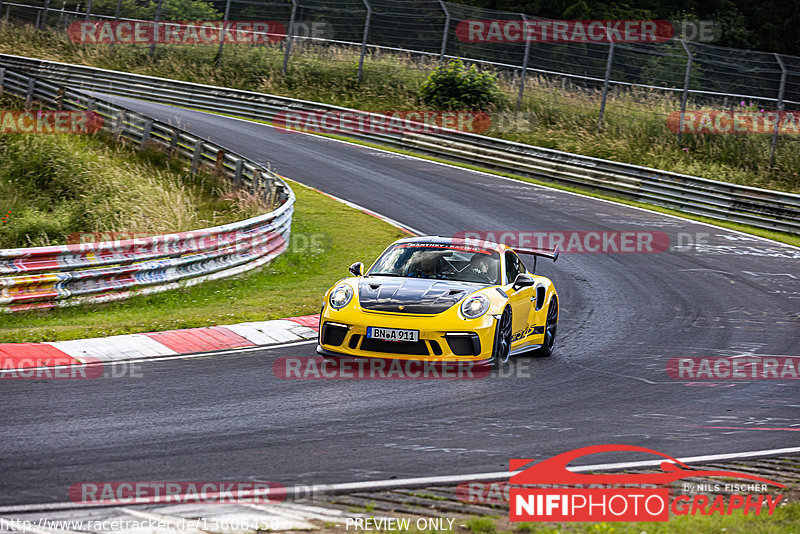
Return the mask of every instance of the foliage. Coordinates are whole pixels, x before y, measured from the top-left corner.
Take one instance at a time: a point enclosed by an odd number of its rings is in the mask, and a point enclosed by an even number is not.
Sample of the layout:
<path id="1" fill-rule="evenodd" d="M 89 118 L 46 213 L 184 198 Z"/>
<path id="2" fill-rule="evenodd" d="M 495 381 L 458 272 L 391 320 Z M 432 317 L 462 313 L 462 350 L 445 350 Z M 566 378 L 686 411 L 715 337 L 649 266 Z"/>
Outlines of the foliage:
<path id="1" fill-rule="evenodd" d="M 222 18 L 222 14 L 215 9 L 211 3 L 201 0 L 164 0 L 162 4 L 159 19 L 166 21 L 193 21 L 218 20 Z M 154 19 L 157 4 L 156 0 L 122 0 L 120 16 L 126 18 L 149 20 Z M 116 15 L 117 0 L 94 0 L 92 7 L 92 13 Z"/>
<path id="2" fill-rule="evenodd" d="M 497 107 L 503 100 L 503 95 L 499 89 L 496 75 L 479 71 L 474 64 L 468 70 L 460 59 L 453 59 L 448 64 L 437 67 L 419 89 L 419 95 L 422 101 L 429 105 L 442 110 L 487 110 Z"/>

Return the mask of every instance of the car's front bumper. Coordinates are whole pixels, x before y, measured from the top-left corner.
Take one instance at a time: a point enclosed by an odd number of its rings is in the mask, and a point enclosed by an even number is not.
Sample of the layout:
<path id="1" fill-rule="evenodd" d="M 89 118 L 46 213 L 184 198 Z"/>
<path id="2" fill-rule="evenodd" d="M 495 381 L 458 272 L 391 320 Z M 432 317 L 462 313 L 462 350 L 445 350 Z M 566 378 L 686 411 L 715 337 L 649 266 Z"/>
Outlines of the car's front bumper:
<path id="1" fill-rule="evenodd" d="M 455 361 L 488 362 L 492 355 L 496 318 L 488 314 L 473 320 L 463 320 L 449 311 L 435 316 L 425 316 L 393 313 L 373 312 L 362 310 L 334 310 L 326 306 L 321 317 L 318 353 L 324 356 L 374 358 L 431 361 Z M 367 327 L 392 328 L 419 331 L 419 341 L 415 343 L 372 340 L 366 337 Z"/>

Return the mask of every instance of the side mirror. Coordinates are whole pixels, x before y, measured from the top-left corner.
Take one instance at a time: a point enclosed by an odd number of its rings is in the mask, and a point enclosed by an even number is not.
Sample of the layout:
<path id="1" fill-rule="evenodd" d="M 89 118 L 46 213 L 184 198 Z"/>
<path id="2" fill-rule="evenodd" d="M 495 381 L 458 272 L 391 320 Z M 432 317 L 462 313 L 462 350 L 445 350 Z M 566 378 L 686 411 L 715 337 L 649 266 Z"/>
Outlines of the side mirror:
<path id="1" fill-rule="evenodd" d="M 515 291 L 520 289 L 524 287 L 529 287 L 534 285 L 536 281 L 530 274 L 524 273 L 519 273 L 515 279 L 512 287 Z"/>
<path id="2" fill-rule="evenodd" d="M 349 266 L 349 272 L 354 276 L 360 276 L 363 274 L 363 270 L 364 264 L 361 262 L 356 262 Z"/>

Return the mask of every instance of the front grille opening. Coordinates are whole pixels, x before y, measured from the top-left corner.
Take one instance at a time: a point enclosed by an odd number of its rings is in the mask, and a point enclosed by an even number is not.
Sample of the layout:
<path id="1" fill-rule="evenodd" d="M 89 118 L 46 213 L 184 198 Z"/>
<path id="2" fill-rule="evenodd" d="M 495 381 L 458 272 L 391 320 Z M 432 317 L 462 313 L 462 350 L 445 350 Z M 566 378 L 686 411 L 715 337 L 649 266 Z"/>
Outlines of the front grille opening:
<path id="1" fill-rule="evenodd" d="M 323 324 L 322 331 L 322 343 L 326 345 L 339 346 L 343 343 L 348 329 L 346 326 L 334 324 L 327 322 Z"/>
<path id="2" fill-rule="evenodd" d="M 430 355 L 425 341 L 409 342 L 394 342 L 368 338 L 364 338 L 361 345 L 360 349 L 364 351 L 379 352 L 399 354 Z"/>
<path id="3" fill-rule="evenodd" d="M 429 342 L 433 353 L 434 353 L 434 355 L 440 356 L 444 353 L 443 352 L 438 342 L 434 340 L 430 340 Z"/>
<path id="4" fill-rule="evenodd" d="M 361 336 L 360 334 L 353 334 L 348 344 L 349 348 L 352 349 L 356 349 L 360 340 Z"/>
<path id="5" fill-rule="evenodd" d="M 471 333 L 468 335 L 446 335 L 445 338 L 451 350 L 454 355 L 463 356 L 476 355 L 480 354 L 481 350 L 480 340 L 477 334 Z"/>

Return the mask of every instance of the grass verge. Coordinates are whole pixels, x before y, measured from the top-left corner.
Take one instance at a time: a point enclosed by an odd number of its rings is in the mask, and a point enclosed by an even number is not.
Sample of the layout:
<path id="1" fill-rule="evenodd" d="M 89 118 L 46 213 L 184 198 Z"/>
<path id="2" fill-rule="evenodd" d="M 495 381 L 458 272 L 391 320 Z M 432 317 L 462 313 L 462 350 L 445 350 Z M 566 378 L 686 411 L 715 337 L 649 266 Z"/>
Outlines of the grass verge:
<path id="1" fill-rule="evenodd" d="M 142 237 L 202 228 L 249 218 L 268 210 L 262 201 L 244 190 L 233 190 L 229 181 L 216 178 L 204 171 L 192 176 L 186 163 L 171 161 L 164 153 L 154 149 L 140 151 L 124 143 L 114 142 L 107 134 L 87 135 L 16 135 L 0 135 L 0 218 L 0 248 L 14 248 Z M 21 108 L 20 102 L 9 98 L 0 99 L 0 109 Z"/>
<path id="2" fill-rule="evenodd" d="M 234 323 L 317 313 L 321 303 L 321 296 L 335 280 L 348 276 L 347 267 L 355 261 L 372 262 L 388 243 L 407 234 L 378 219 L 346 206 L 311 189 L 289 181 L 297 196 L 290 249 L 259 271 L 232 278 L 204 283 L 190 288 L 134 298 L 121 302 L 0 316 L 0 342 L 25 342 L 52 341 Z"/>

